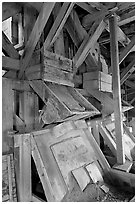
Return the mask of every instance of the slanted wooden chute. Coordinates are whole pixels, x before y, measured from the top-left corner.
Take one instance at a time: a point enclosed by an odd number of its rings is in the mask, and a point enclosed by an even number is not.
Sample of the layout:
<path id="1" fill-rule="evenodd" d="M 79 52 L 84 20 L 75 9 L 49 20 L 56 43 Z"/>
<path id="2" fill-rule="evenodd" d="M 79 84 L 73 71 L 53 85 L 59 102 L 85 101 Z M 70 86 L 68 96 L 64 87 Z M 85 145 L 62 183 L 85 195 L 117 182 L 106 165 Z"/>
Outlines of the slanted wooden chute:
<path id="1" fill-rule="evenodd" d="M 94 187 L 98 188 L 101 196 L 108 193 L 109 189 L 106 183 L 115 185 L 117 180 L 122 188 L 126 186 L 128 190 L 134 192 L 134 164 L 135 134 L 134 130 L 135 108 L 135 2 L 2 2 L 2 9 L 2 117 L 3 121 L 2 126 L 2 154 L 6 154 L 7 158 L 13 158 L 15 165 L 15 175 L 17 186 L 16 192 L 18 201 L 42 201 L 42 199 L 49 201 L 88 201 L 94 200 L 93 195 L 87 200 L 87 192 L 91 190 L 95 191 Z M 10 189 L 6 191 L 8 196 L 4 194 L 3 201 L 14 200 L 12 186 L 10 181 L 5 188 Z M 37 179 L 36 184 L 41 183 L 41 192 L 45 197 L 42 198 L 36 194 L 33 184 L 33 180 Z M 3 172 L 10 173 L 3 168 Z M 11 181 L 12 177 L 9 174 L 8 177 Z M 76 191 L 78 196 L 72 194 Z"/>

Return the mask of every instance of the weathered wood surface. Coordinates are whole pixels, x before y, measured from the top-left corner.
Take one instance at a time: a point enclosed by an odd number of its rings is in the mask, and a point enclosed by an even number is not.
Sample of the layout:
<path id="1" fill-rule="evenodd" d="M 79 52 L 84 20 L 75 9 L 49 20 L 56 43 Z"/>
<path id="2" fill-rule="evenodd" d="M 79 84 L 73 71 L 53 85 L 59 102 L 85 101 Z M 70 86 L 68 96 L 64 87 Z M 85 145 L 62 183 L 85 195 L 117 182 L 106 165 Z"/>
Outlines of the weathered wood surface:
<path id="1" fill-rule="evenodd" d="M 3 2 L 2 5 L 2 21 L 3 21 L 9 18 L 10 17 L 11 17 L 20 12 L 21 12 L 22 7 L 21 4 L 13 2 Z"/>
<path id="2" fill-rule="evenodd" d="M 43 4 L 43 6 L 37 19 L 35 24 L 29 37 L 29 39 L 25 47 L 24 53 L 21 59 L 21 66 L 20 71 L 18 77 L 20 80 L 30 60 L 37 43 L 46 24 L 53 9 L 55 4 L 54 2 L 50 2 L 47 4 L 48 3 Z"/>
<path id="3" fill-rule="evenodd" d="M 72 185 L 70 177 L 71 179 L 70 171 L 79 168 L 85 164 L 89 164 L 93 161 L 99 160 L 99 162 L 103 168 L 98 167 L 100 171 L 101 175 L 103 175 L 103 172 L 108 172 L 109 166 L 106 160 L 98 146 L 93 137 L 90 133 L 86 124 L 85 121 L 77 121 L 75 122 L 69 121 L 60 124 L 50 129 L 46 129 L 41 131 L 32 132 L 33 142 L 34 145 L 34 140 L 37 148 L 31 150 L 35 151 L 38 150 L 39 154 L 39 160 L 36 160 L 36 167 L 40 168 L 40 160 L 43 167 L 43 171 L 47 174 L 43 178 L 41 177 L 44 186 L 46 196 L 49 195 L 49 201 L 52 200 L 52 192 L 54 192 L 54 201 L 61 201 Z"/>
<path id="4" fill-rule="evenodd" d="M 2 69 L 5 70 L 13 70 L 18 71 L 19 69 L 19 60 L 4 56 L 2 56 Z"/>
<path id="5" fill-rule="evenodd" d="M 14 152 L 15 168 L 17 185 L 18 201 L 21 202 L 29 202 L 32 200 L 31 179 L 31 147 L 30 138 L 30 134 L 23 134 L 21 135 L 14 135 Z"/>
<path id="6" fill-rule="evenodd" d="M 13 112 L 14 94 L 12 88 L 12 80 L 4 78 L 2 78 L 2 90 L 3 88 L 2 95 L 2 152 L 5 153 L 13 150 L 13 141 L 11 137 L 9 137 L 8 132 L 13 130 Z"/>
<path id="7" fill-rule="evenodd" d="M 105 27 L 105 23 L 101 20 L 100 19 L 98 23 L 98 21 L 94 23 L 94 24 L 91 28 L 89 32 L 89 34 L 87 38 L 85 38 L 73 59 L 75 66 L 78 67 L 81 65 L 89 53 L 89 52 L 92 48 L 93 51 L 94 49 L 95 44 L 103 31 Z"/>
<path id="8" fill-rule="evenodd" d="M 47 36 L 43 46 L 44 46 L 44 50 L 48 50 L 49 48 L 55 41 L 59 35 L 61 30 L 63 27 L 70 13 L 73 8 L 74 4 L 73 2 L 69 3 L 70 2 L 65 2 L 61 8 L 59 13 L 56 19 L 55 20 L 53 25 L 48 34 L 48 36 Z"/>
<path id="9" fill-rule="evenodd" d="M 124 150 L 123 141 L 123 123 L 122 119 L 121 94 L 120 80 L 119 65 L 118 47 L 118 43 L 117 26 L 117 21 L 116 16 L 112 15 L 109 20 L 110 32 L 110 36 L 111 54 L 111 58 L 112 74 L 113 92 L 114 106 L 115 124 L 116 137 L 117 155 L 117 163 L 122 164 L 125 162 Z"/>
<path id="10" fill-rule="evenodd" d="M 14 167 L 13 154 L 9 154 L 7 155 L 3 155 L 2 158 L 2 202 L 17 202 L 17 196 L 16 187 L 15 176 Z"/>
<path id="11" fill-rule="evenodd" d="M 83 74 L 83 87 L 86 89 L 88 89 L 89 86 L 92 90 L 95 90 L 107 92 L 112 92 L 112 76 L 99 71 L 94 71 L 96 72 L 88 72 Z"/>

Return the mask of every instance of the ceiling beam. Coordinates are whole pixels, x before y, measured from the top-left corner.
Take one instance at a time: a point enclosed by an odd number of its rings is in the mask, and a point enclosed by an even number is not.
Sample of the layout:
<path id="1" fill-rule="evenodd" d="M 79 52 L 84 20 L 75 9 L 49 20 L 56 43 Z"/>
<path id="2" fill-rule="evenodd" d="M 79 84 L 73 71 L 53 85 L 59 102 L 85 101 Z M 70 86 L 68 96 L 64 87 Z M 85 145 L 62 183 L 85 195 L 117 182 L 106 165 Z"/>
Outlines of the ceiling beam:
<path id="1" fill-rule="evenodd" d="M 41 9 L 41 10 L 34 26 L 28 40 L 24 50 L 24 52 L 22 56 L 20 64 L 21 64 L 20 70 L 18 76 L 18 77 L 20 80 L 24 73 L 24 72 L 27 67 L 29 63 L 34 50 L 39 39 L 47 22 L 52 11 L 54 7 L 55 3 L 56 2 L 51 2 L 47 3 L 44 3 L 42 8 Z"/>

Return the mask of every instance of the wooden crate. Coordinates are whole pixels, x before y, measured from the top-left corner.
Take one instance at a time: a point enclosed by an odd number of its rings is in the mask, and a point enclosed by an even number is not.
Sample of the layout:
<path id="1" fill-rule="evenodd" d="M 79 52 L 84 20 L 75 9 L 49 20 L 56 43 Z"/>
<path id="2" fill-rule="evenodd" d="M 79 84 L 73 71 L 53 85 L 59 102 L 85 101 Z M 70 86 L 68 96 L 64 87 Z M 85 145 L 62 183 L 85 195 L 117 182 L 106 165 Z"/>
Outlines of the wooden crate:
<path id="1" fill-rule="evenodd" d="M 94 72 L 88 72 L 83 74 L 83 86 L 86 90 L 87 87 L 89 87 L 94 90 L 97 90 L 105 92 L 112 92 L 112 76 L 108 74 L 106 74 L 100 71 L 96 71 Z"/>
<path id="2" fill-rule="evenodd" d="M 52 82 L 59 84 L 61 84 L 74 87 L 73 78 L 73 71 L 72 60 L 69 59 L 62 56 L 48 51 L 44 51 L 44 54 L 43 59 L 41 64 L 38 64 L 34 66 L 28 67 L 26 71 L 27 78 L 31 80 L 32 79 L 41 79 L 45 81 Z"/>
<path id="3" fill-rule="evenodd" d="M 14 167 L 13 158 L 13 154 L 8 154 L 10 155 L 3 155 L 2 158 L 2 202 L 16 202 L 17 200 L 16 188 L 15 179 Z"/>

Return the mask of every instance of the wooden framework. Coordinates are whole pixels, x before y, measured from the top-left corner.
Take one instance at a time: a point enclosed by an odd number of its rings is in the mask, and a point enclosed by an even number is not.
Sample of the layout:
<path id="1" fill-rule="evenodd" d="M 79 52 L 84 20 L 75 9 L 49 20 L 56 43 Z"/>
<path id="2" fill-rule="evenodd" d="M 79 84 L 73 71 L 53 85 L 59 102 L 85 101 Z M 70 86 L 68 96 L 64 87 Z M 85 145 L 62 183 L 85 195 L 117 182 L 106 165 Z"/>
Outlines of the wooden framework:
<path id="1" fill-rule="evenodd" d="M 28 133 L 34 130 L 41 130 L 45 125 L 61 123 L 65 121 L 92 118 L 97 115 L 102 115 L 102 119 L 110 116 L 113 112 L 115 118 L 116 144 L 112 139 L 98 122 L 93 122 L 91 130 L 95 138 L 96 142 L 100 145 L 99 131 L 103 135 L 104 139 L 110 146 L 119 164 L 124 164 L 125 160 L 123 136 L 125 130 L 134 144 L 134 137 L 128 130 L 127 126 L 131 120 L 135 116 L 134 112 L 135 100 L 135 2 L 33 2 L 2 2 L 2 20 L 3 24 L 2 35 L 2 69 L 4 73 L 2 80 L 3 85 L 2 100 L 3 122 L 2 126 L 3 142 L 3 153 L 13 152 L 13 141 L 12 134 L 17 131 L 21 134 Z M 31 188 L 29 179 L 23 180 L 22 175 L 26 168 L 30 168 L 30 163 L 26 166 L 20 167 L 17 177 L 24 187 L 19 187 L 18 191 L 21 191 L 20 200 L 38 200 L 35 196 L 30 195 Z M 30 158 L 30 150 L 27 149 L 30 144 L 30 138 L 27 136 L 20 140 L 20 144 L 24 144 L 20 150 L 21 160 L 26 160 L 22 152 L 28 153 L 28 161 Z M 127 117 L 126 124 L 123 124 L 122 114 L 124 113 Z M 29 191 L 23 184 L 23 182 L 28 183 Z M 117 174 L 115 170 L 111 174 Z M 90 134 L 86 129 L 86 134 Z M 39 157 L 34 159 L 39 161 Z M 27 172 L 29 177 L 31 172 Z M 124 176 L 120 174 L 122 180 Z M 34 147 L 36 144 L 32 141 Z M 20 163 L 15 166 L 22 165 Z M 35 155 L 35 150 L 32 155 Z M 41 160 L 41 166 L 43 165 Z"/>

